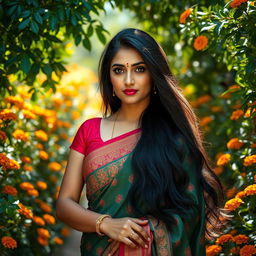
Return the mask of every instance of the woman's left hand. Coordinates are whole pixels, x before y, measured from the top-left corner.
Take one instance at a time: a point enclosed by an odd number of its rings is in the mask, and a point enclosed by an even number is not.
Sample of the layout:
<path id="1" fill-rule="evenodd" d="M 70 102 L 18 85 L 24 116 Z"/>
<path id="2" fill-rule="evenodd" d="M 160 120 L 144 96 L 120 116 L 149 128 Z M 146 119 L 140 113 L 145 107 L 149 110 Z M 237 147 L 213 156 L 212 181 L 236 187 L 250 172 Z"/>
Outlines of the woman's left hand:
<path id="1" fill-rule="evenodd" d="M 110 250 L 108 254 L 108 256 L 111 256 L 115 255 L 116 251 L 117 252 L 119 248 L 119 243 L 121 242 L 117 241 L 113 240 L 114 239 L 110 239 L 107 241 L 111 242 L 109 246 L 110 246 Z"/>

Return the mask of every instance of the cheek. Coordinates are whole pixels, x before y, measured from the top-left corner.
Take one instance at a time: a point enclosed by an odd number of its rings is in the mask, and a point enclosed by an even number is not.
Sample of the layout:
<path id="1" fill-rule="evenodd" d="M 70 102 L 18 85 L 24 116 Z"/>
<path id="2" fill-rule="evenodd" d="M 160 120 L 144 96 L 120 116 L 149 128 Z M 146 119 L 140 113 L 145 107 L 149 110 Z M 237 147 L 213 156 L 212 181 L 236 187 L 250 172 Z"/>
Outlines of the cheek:
<path id="1" fill-rule="evenodd" d="M 121 81 L 120 82 L 121 79 L 119 77 L 115 76 L 116 77 L 112 76 L 111 75 L 110 79 L 113 86 L 114 87 L 119 86 Z"/>

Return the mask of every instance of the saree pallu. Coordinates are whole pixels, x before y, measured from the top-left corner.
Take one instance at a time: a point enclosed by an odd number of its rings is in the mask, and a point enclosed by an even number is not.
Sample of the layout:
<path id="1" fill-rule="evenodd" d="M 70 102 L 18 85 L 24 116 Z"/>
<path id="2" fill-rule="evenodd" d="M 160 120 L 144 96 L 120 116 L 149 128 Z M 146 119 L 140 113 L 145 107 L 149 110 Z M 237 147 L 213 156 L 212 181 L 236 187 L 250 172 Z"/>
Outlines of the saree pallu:
<path id="1" fill-rule="evenodd" d="M 88 209 L 103 214 L 110 214 L 113 218 L 132 217 L 136 218 L 141 217 L 136 215 L 128 201 L 128 194 L 133 182 L 133 175 L 131 162 L 132 152 L 138 140 L 140 134 L 136 133 L 98 148 L 87 155 L 84 162 L 84 177 L 86 185 L 86 191 L 88 202 Z M 127 255 L 139 256 L 205 256 L 205 207 L 202 188 L 199 185 L 193 168 L 193 161 L 187 156 L 184 161 L 183 165 L 189 174 L 190 182 L 186 192 L 188 196 L 193 199 L 197 207 L 192 209 L 188 213 L 186 218 L 182 218 L 178 215 L 173 215 L 177 223 L 173 227 L 173 231 L 171 234 L 164 223 L 145 213 L 143 217 L 149 219 L 149 224 L 143 227 L 150 235 L 151 240 L 149 249 L 140 248 L 135 250 L 130 248 L 124 244 L 120 243 L 119 249 L 114 256 L 129 256 Z M 89 256 L 108 255 L 110 248 L 107 236 L 100 236 L 96 233 L 83 233 L 80 247 L 82 256 L 89 255 Z"/>

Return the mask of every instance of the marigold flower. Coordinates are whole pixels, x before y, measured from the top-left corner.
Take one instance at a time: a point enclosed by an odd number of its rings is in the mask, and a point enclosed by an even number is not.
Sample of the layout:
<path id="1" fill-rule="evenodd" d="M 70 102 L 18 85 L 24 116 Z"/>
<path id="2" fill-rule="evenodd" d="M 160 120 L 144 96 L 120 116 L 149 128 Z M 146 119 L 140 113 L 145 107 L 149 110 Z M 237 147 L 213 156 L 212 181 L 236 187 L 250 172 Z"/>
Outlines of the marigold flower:
<path id="1" fill-rule="evenodd" d="M 71 116 L 72 120 L 76 120 L 80 118 L 80 114 L 79 111 L 75 111 L 77 110 L 73 111 L 72 110 Z"/>
<path id="2" fill-rule="evenodd" d="M 0 119 L 5 121 L 6 120 L 16 120 L 17 118 L 16 114 L 14 113 L 9 109 L 2 109 L 4 110 L 0 110 Z"/>
<path id="3" fill-rule="evenodd" d="M 244 113 L 244 111 L 240 109 L 233 111 L 231 116 L 230 119 L 232 120 L 236 120 L 240 118 Z"/>
<path id="4" fill-rule="evenodd" d="M 221 246 L 217 245 L 211 245 L 212 246 L 208 246 L 206 249 L 206 255 L 209 256 L 213 256 L 217 255 L 221 252 L 222 248 Z"/>
<path id="5" fill-rule="evenodd" d="M 218 158 L 217 163 L 218 166 L 222 166 L 226 164 L 230 161 L 231 157 L 231 155 L 227 153 L 228 154 L 223 154 Z"/>
<path id="6" fill-rule="evenodd" d="M 5 132 L 0 130 L 0 140 L 1 140 L 5 141 L 7 138 L 6 133 Z"/>
<path id="7" fill-rule="evenodd" d="M 238 254 L 240 249 L 239 247 L 234 247 L 230 249 L 230 253 L 234 254 Z"/>
<path id="8" fill-rule="evenodd" d="M 198 51 L 202 50 L 206 48 L 208 44 L 208 38 L 206 36 L 202 35 L 201 35 L 197 37 L 194 42 L 194 48 Z"/>
<path id="9" fill-rule="evenodd" d="M 53 171 L 57 171 L 61 170 L 61 165 L 59 163 L 55 162 L 52 162 L 48 164 L 48 168 Z"/>
<path id="10" fill-rule="evenodd" d="M 42 130 L 39 130 L 35 131 L 35 136 L 42 141 L 47 141 L 48 139 L 48 135 Z"/>
<path id="11" fill-rule="evenodd" d="M 40 236 L 37 238 L 38 243 L 43 246 L 47 246 L 48 244 L 48 240 Z"/>
<path id="12" fill-rule="evenodd" d="M 41 202 L 40 201 L 39 206 L 44 212 L 50 213 L 52 211 L 51 206 L 50 207 L 47 203 L 43 202 Z"/>
<path id="13" fill-rule="evenodd" d="M 24 101 L 21 97 L 17 96 L 9 96 L 4 99 L 5 101 L 6 102 L 16 106 L 19 108 L 22 108 L 24 104 Z"/>
<path id="14" fill-rule="evenodd" d="M 252 148 L 256 148 L 256 143 L 254 143 L 249 146 Z"/>
<path id="15" fill-rule="evenodd" d="M 36 145 L 37 149 L 43 150 L 44 146 L 40 143 L 37 143 Z"/>
<path id="16" fill-rule="evenodd" d="M 50 237 L 50 234 L 48 230 L 44 228 L 37 228 L 37 232 L 39 236 L 46 239 Z"/>
<path id="17" fill-rule="evenodd" d="M 232 230 L 228 233 L 231 234 L 233 236 L 237 234 L 237 230 L 235 229 Z"/>
<path id="18" fill-rule="evenodd" d="M 34 189 L 34 187 L 31 183 L 27 182 L 24 182 L 20 183 L 20 188 L 26 191 Z"/>
<path id="19" fill-rule="evenodd" d="M 239 235 L 237 235 L 233 237 L 234 242 L 237 244 L 247 243 L 249 238 L 248 236 L 241 234 Z"/>
<path id="20" fill-rule="evenodd" d="M 62 235 L 66 237 L 70 235 L 70 229 L 67 227 L 63 227 L 61 231 L 61 235 Z"/>
<path id="21" fill-rule="evenodd" d="M 231 188 L 227 190 L 226 194 L 227 198 L 229 198 L 233 197 L 233 196 L 237 191 L 237 189 L 235 188 Z"/>
<path id="22" fill-rule="evenodd" d="M 45 221 L 43 220 L 44 219 L 38 216 L 34 216 L 33 219 L 33 220 L 36 224 L 40 226 L 44 226 L 45 225 Z"/>
<path id="23" fill-rule="evenodd" d="M 32 112 L 29 110 L 24 109 L 22 112 L 24 117 L 27 119 L 36 119 L 36 115 Z"/>
<path id="24" fill-rule="evenodd" d="M 247 2 L 249 0 L 234 0 L 230 3 L 230 7 L 233 8 L 235 8 L 239 6 L 243 3 Z"/>
<path id="25" fill-rule="evenodd" d="M 232 242 L 233 240 L 233 236 L 230 234 L 225 234 L 223 235 L 218 238 L 217 237 L 216 244 L 221 245 L 222 245 L 227 242 L 231 241 Z"/>
<path id="26" fill-rule="evenodd" d="M 56 244 L 61 245 L 65 242 L 61 239 L 62 238 L 57 237 L 56 236 L 53 240 Z"/>
<path id="27" fill-rule="evenodd" d="M 9 236 L 3 236 L 1 239 L 1 241 L 4 247 L 11 249 L 17 248 L 17 244 L 16 240 Z"/>
<path id="28" fill-rule="evenodd" d="M 37 181 L 36 184 L 39 189 L 43 190 L 47 189 L 47 183 L 46 183 L 42 181 Z"/>
<path id="29" fill-rule="evenodd" d="M 244 158 L 243 166 L 244 165 L 245 166 L 249 166 L 256 163 L 256 155 L 250 155 L 252 156 L 248 156 Z"/>
<path id="30" fill-rule="evenodd" d="M 31 163 L 32 162 L 31 158 L 27 156 L 23 156 L 22 158 L 21 156 L 21 161 L 24 163 Z"/>
<path id="31" fill-rule="evenodd" d="M 33 217 L 33 212 L 22 204 L 23 203 L 19 203 L 18 206 L 21 208 L 17 210 L 19 211 L 18 212 L 23 215 L 27 218 L 32 219 Z"/>
<path id="32" fill-rule="evenodd" d="M 211 109 L 211 111 L 215 113 L 215 112 L 219 112 L 222 111 L 222 107 L 220 106 L 212 106 Z"/>
<path id="33" fill-rule="evenodd" d="M 23 167 L 24 170 L 30 172 L 33 170 L 33 167 L 30 165 L 25 164 Z"/>
<path id="34" fill-rule="evenodd" d="M 20 129 L 16 129 L 18 130 L 15 130 L 12 134 L 15 139 L 24 141 L 24 142 L 28 141 L 28 133 L 27 133 Z"/>
<path id="35" fill-rule="evenodd" d="M 227 144 L 227 148 L 230 149 L 239 149 L 245 144 L 242 142 L 237 138 L 232 138 L 232 140 L 231 138 Z"/>
<path id="36" fill-rule="evenodd" d="M 208 116 L 205 116 L 207 117 L 203 117 L 200 121 L 200 125 L 202 126 L 205 126 L 212 121 L 212 117 Z"/>
<path id="37" fill-rule="evenodd" d="M 39 153 L 39 157 L 43 160 L 47 160 L 49 157 L 48 153 L 42 150 L 40 150 Z"/>
<path id="38" fill-rule="evenodd" d="M 179 19 L 180 23 L 185 23 L 187 18 L 189 17 L 192 12 L 193 9 L 191 8 L 189 8 L 186 10 L 181 14 Z"/>
<path id="39" fill-rule="evenodd" d="M 36 196 L 36 198 L 39 194 L 38 190 L 34 189 L 29 189 L 28 191 L 27 189 L 27 194 L 31 196 Z"/>
<path id="40" fill-rule="evenodd" d="M 240 199 L 246 196 L 245 192 L 243 191 L 241 191 L 237 193 L 235 197 L 236 198 L 240 198 Z"/>
<path id="41" fill-rule="evenodd" d="M 54 217 L 53 216 L 48 214 L 44 214 L 43 217 L 45 221 L 49 224 L 55 224 L 55 222 L 56 222 Z"/>
<path id="42" fill-rule="evenodd" d="M 3 170 L 12 169 L 20 169 L 20 166 L 18 162 L 12 159 L 8 158 L 5 154 L 6 153 L 0 153 L 0 164 L 1 166 L 2 164 Z"/>
<path id="43" fill-rule="evenodd" d="M 225 204 L 224 208 L 229 210 L 232 211 L 236 210 L 240 205 L 240 204 L 244 202 L 239 198 L 234 198 L 229 200 L 225 203 Z"/>
<path id="44" fill-rule="evenodd" d="M 255 254 L 256 253 L 256 249 L 254 245 L 247 245 L 243 246 L 240 250 L 240 256 L 251 256 Z"/>
<path id="45" fill-rule="evenodd" d="M 14 189 L 14 187 L 10 185 L 6 185 L 6 187 L 5 185 L 2 191 L 4 194 L 8 194 L 14 196 L 18 195 L 17 194 L 17 191 L 15 187 Z"/>
<path id="46" fill-rule="evenodd" d="M 255 195 L 256 193 L 256 184 L 251 185 L 247 186 L 244 190 L 245 195 L 247 196 L 251 195 Z"/>

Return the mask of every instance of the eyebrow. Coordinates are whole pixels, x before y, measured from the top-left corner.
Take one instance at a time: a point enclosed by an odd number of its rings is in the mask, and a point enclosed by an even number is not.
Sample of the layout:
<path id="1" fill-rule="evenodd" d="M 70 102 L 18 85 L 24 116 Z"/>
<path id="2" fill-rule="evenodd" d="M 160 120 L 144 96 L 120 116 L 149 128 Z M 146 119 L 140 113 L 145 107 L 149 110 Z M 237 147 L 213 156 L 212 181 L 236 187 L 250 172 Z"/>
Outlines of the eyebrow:
<path id="1" fill-rule="evenodd" d="M 130 66 L 136 66 L 141 64 L 145 64 L 145 62 L 144 61 L 140 61 L 140 62 L 135 63 Z M 116 63 L 112 65 L 112 67 L 117 66 L 124 67 L 126 66 L 122 64 L 118 64 Z"/>

